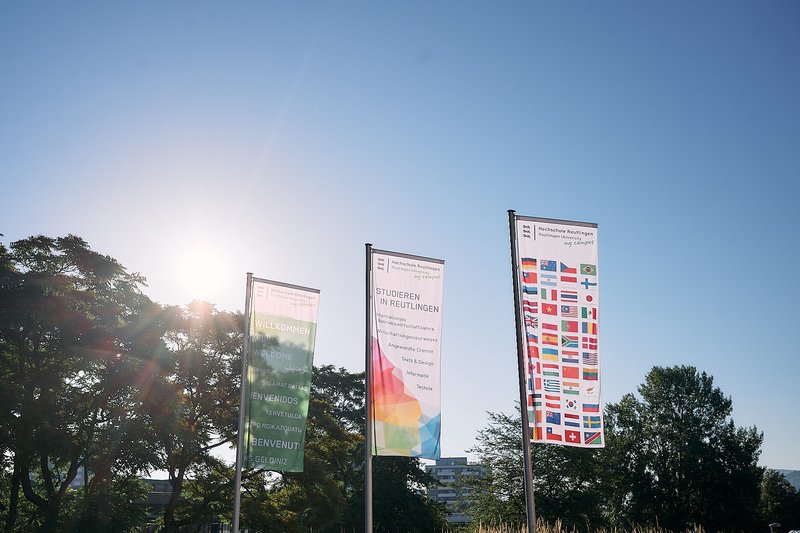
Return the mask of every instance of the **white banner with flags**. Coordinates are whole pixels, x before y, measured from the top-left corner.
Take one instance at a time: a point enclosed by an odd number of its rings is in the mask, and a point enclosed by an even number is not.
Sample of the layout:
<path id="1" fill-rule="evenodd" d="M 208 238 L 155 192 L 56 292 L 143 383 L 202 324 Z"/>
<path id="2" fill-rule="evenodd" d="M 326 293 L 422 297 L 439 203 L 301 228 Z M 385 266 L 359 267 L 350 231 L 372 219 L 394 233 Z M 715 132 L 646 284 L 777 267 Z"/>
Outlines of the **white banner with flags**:
<path id="1" fill-rule="evenodd" d="M 373 249 L 371 260 L 371 299 L 372 361 L 370 427 L 373 431 L 372 454 L 418 457 L 433 459 L 440 459 L 441 402 L 440 397 L 440 360 L 444 261 Z"/>
<path id="2" fill-rule="evenodd" d="M 584 447 L 604 447 L 603 417 L 600 390 L 599 294 L 598 237 L 596 224 L 517 216 L 516 223 L 518 262 L 516 269 L 519 279 L 522 325 L 527 352 L 526 377 L 528 401 L 528 415 L 533 441 Z"/>

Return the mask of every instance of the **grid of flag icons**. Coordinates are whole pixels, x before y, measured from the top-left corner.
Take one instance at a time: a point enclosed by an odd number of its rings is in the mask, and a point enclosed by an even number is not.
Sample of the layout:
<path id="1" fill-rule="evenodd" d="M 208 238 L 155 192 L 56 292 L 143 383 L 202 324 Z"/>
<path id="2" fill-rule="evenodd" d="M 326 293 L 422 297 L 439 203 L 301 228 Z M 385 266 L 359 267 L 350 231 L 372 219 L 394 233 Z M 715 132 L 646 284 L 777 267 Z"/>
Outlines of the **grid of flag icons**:
<path id="1" fill-rule="evenodd" d="M 600 447 L 604 446 L 602 413 L 600 401 L 600 376 L 598 342 L 598 280 L 596 264 L 580 263 L 573 264 L 550 258 L 522 257 L 520 263 L 521 298 L 528 357 L 526 376 L 528 399 L 528 412 L 534 441 L 585 447 Z"/>

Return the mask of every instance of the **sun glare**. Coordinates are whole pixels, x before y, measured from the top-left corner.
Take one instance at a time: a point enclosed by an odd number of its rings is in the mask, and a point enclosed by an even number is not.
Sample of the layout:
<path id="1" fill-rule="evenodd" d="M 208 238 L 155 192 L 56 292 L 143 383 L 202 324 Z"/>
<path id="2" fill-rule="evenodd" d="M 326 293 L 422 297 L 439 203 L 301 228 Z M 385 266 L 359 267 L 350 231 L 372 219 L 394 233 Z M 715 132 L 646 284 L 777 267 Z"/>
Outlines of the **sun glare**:
<path id="1" fill-rule="evenodd" d="M 214 302 L 218 299 L 220 292 L 225 284 L 225 277 L 228 271 L 228 265 L 226 259 L 220 251 L 210 246 L 196 246 L 183 252 L 176 263 L 179 269 L 176 273 L 180 288 L 180 292 L 186 295 L 186 300 L 199 299 Z"/>

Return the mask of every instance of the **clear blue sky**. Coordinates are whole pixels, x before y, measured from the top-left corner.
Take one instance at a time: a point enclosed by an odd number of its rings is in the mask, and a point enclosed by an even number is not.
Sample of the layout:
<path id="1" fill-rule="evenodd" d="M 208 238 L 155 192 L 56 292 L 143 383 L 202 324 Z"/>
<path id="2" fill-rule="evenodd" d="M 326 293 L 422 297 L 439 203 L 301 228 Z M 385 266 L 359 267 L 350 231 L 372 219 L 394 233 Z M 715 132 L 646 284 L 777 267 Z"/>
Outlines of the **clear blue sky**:
<path id="1" fill-rule="evenodd" d="M 243 308 L 245 272 L 322 289 L 316 361 L 363 371 L 364 244 L 446 259 L 443 354 L 443 455 L 462 455 L 485 422 L 484 411 L 511 411 L 518 396 L 506 212 L 599 223 L 603 396 L 608 403 L 637 388 L 652 365 L 691 364 L 710 373 L 733 401 L 737 425 L 756 425 L 765 432 L 762 464 L 800 470 L 797 388 L 800 366 L 797 334 L 800 152 L 800 4 L 795 1 L 555 2 L 173 2 L 0 2 L 0 231 L 4 244 L 34 234 L 75 234 L 149 279 L 148 295 L 161 303 L 181 304 L 200 297 L 231 311 Z"/>

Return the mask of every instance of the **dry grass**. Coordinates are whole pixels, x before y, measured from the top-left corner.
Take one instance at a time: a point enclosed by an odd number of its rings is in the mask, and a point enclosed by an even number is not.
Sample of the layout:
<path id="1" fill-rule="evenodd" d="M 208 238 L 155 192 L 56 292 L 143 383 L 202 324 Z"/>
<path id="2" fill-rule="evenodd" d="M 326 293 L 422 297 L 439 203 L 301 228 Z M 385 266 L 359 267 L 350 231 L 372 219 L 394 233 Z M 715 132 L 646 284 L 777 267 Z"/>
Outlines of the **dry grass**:
<path id="1" fill-rule="evenodd" d="M 688 529 L 683 532 L 674 532 L 661 528 L 634 526 L 628 529 L 619 529 L 615 528 L 611 529 L 602 528 L 596 529 L 590 529 L 591 533 L 705 533 L 702 527 L 697 527 Z M 553 524 L 549 524 L 541 521 L 537 521 L 536 533 L 586 533 L 586 529 L 577 530 L 568 528 L 564 526 L 558 521 Z M 527 533 L 527 528 L 523 526 L 518 528 L 504 525 L 494 526 L 488 526 L 478 525 L 473 531 L 476 533 Z"/>

